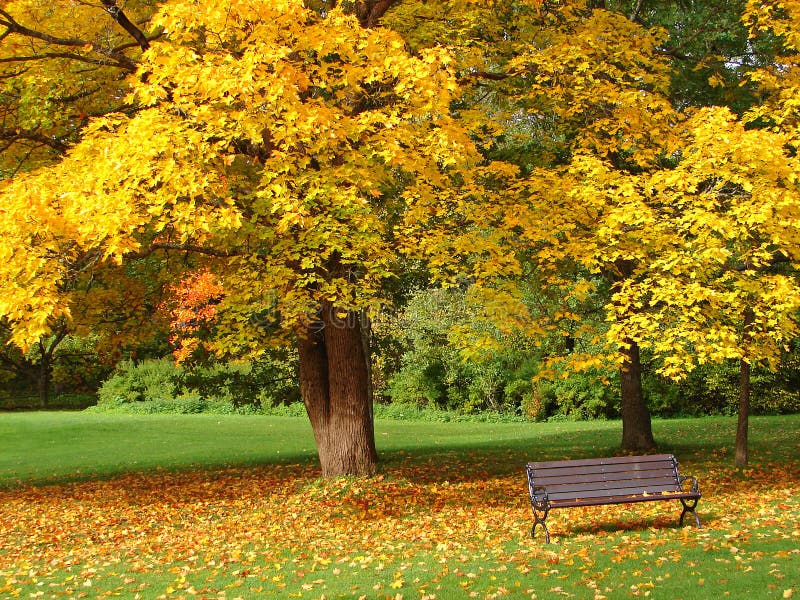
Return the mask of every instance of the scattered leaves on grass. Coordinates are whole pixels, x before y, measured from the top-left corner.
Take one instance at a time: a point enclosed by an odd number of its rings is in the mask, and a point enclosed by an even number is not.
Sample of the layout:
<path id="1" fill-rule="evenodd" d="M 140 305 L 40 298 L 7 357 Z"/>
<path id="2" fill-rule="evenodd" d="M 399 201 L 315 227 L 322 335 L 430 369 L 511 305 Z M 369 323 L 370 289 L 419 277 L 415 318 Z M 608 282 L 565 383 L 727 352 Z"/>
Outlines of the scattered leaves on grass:
<path id="1" fill-rule="evenodd" d="M 271 465 L 259 468 L 183 473 L 128 474 L 111 480 L 0 491 L 0 597 L 39 597 L 244 598 L 277 592 L 286 597 L 444 598 L 442 590 L 460 590 L 468 597 L 580 595 L 600 599 L 609 595 L 644 596 L 679 579 L 697 586 L 726 585 L 724 580 L 758 569 L 778 597 L 791 598 L 795 582 L 785 566 L 800 559 L 800 504 L 800 471 L 795 465 L 771 464 L 749 470 L 745 476 L 712 464 L 684 470 L 698 476 L 704 496 L 698 508 L 705 528 L 675 528 L 680 504 L 664 502 L 553 511 L 547 521 L 556 543 L 550 545 L 528 538 L 532 521 L 523 471 L 511 473 L 489 463 L 453 469 L 434 462 L 387 466 L 384 475 L 368 480 L 342 479 L 322 482 L 310 466 Z"/>

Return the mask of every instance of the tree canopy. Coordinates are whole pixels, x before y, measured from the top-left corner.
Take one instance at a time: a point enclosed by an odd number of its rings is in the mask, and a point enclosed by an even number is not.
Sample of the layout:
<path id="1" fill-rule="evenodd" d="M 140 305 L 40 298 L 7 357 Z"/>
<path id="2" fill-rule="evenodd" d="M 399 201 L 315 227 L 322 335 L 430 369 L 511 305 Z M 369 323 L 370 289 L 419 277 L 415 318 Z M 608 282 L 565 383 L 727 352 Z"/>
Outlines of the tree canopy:
<path id="1" fill-rule="evenodd" d="M 432 281 L 465 287 L 499 330 L 562 331 L 592 350 L 561 356 L 578 369 L 609 362 L 620 368 L 623 393 L 623 445 L 630 450 L 654 445 L 640 383 L 640 350 L 652 353 L 665 376 L 680 377 L 697 364 L 733 358 L 775 363 L 781 346 L 796 335 L 798 216 L 798 3 L 747 2 L 733 23 L 730 6 L 721 7 L 719 26 L 686 37 L 685 26 L 658 27 L 678 10 L 672 3 L 568 1 L 373 0 L 352 3 L 250 0 L 173 0 L 92 6 L 66 1 L 14 0 L 0 9 L 0 96 L 3 112 L 0 143 L 0 315 L 10 324 L 10 341 L 25 349 L 64 323 L 75 323 L 81 293 L 123 283 L 120 266 L 155 256 L 167 277 L 186 275 L 184 291 L 203 281 L 214 290 L 213 340 L 201 346 L 222 355 L 258 353 L 277 335 L 299 347 L 301 387 L 326 474 L 371 473 L 376 462 L 370 410 L 368 357 L 360 315 L 386 302 L 409 261 L 419 261 Z M 533 318 L 521 300 L 526 276 L 543 283 L 562 306 Z M 705 85 L 674 86 L 687 59 L 709 74 Z M 587 322 L 570 307 L 591 297 L 604 307 L 605 321 Z M 714 106 L 730 81 L 744 84 L 722 107 Z M 717 54 L 709 51 L 719 38 L 731 42 Z"/>

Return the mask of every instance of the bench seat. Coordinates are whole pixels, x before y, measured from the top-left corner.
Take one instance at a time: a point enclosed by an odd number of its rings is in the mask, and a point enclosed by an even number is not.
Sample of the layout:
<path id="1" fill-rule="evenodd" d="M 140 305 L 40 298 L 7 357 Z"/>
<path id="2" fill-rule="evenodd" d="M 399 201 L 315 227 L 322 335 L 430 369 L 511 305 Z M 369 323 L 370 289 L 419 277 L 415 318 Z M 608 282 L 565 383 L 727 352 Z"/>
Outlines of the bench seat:
<path id="1" fill-rule="evenodd" d="M 684 507 L 679 521 L 682 526 L 686 513 L 692 513 L 698 527 L 702 526 L 695 509 L 701 496 L 696 478 L 679 474 L 677 461 L 674 455 L 660 454 L 658 455 L 632 456 L 527 463 L 526 469 L 531 500 L 535 520 L 531 532 L 533 538 L 537 526 L 541 525 L 545 532 L 546 542 L 551 542 L 545 520 L 550 509 L 560 508 L 655 501 L 679 500 Z"/>

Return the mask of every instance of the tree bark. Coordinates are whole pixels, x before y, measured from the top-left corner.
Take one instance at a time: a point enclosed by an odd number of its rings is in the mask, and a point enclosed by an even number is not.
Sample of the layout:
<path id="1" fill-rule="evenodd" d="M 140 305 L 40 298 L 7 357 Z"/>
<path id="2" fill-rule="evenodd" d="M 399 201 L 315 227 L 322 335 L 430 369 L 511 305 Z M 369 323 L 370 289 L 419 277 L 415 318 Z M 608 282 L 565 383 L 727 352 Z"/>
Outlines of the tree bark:
<path id="1" fill-rule="evenodd" d="M 745 355 L 740 360 L 739 401 L 734 463 L 737 468 L 745 468 L 748 464 L 748 438 L 750 403 L 751 377 L 751 367 L 747 353 L 747 347 L 750 335 L 749 330 L 755 319 L 754 311 L 749 307 L 744 311 L 743 328 L 743 345 L 745 349 Z"/>
<path id="2" fill-rule="evenodd" d="M 655 450 L 656 445 L 652 432 L 650 414 L 643 397 L 641 381 L 641 369 L 640 354 L 638 344 L 628 339 L 626 347 L 621 349 L 624 359 L 620 372 L 621 392 L 622 424 L 623 429 L 622 440 L 622 450 L 638 452 Z"/>
<path id="3" fill-rule="evenodd" d="M 40 408 L 45 409 L 49 407 L 50 395 L 50 388 L 52 368 L 50 358 L 49 356 L 43 355 L 38 366 L 39 368 L 38 379 L 37 383 L 40 407 Z"/>
<path id="4" fill-rule="evenodd" d="M 737 468 L 745 468 L 748 464 L 748 440 L 749 418 L 750 394 L 750 364 L 744 358 L 740 360 L 740 377 L 738 417 L 735 446 L 735 459 L 734 463 Z"/>
<path id="5" fill-rule="evenodd" d="M 143 50 L 149 49 L 149 42 L 143 32 L 133 23 L 129 19 L 117 4 L 116 0 L 101 0 L 106 11 L 128 34 L 132 36 Z"/>
<path id="6" fill-rule="evenodd" d="M 309 327 L 306 336 L 299 340 L 299 355 L 301 391 L 314 435 L 323 477 L 354 476 L 369 476 L 375 473 L 377 461 L 371 403 L 369 395 L 367 360 L 364 351 L 360 321 L 356 313 L 348 312 L 340 315 L 335 307 L 329 303 L 323 303 L 320 320 Z"/>

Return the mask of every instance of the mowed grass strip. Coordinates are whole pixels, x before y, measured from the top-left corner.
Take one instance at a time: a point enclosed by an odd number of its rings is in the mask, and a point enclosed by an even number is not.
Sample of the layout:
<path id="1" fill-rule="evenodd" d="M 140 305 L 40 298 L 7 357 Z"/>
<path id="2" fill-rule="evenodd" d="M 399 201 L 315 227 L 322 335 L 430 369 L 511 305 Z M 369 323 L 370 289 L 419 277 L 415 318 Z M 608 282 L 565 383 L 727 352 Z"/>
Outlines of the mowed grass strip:
<path id="1" fill-rule="evenodd" d="M 175 417 L 29 413 L 0 415 L 0 432 L 5 490 L 0 491 L 0 597 L 249 598 L 442 598 L 545 597 L 605 598 L 790 597 L 800 594 L 796 575 L 800 557 L 800 417 L 754 418 L 751 432 L 753 467 L 740 473 L 731 468 L 734 418 L 655 421 L 656 435 L 666 450 L 678 453 L 684 473 L 698 475 L 704 496 L 699 509 L 705 528 L 676 527 L 680 504 L 661 503 L 554 511 L 548 520 L 555 544 L 529 539 L 531 516 L 522 464 L 527 460 L 602 455 L 616 450 L 620 423 L 489 424 L 378 422 L 377 437 L 383 460 L 380 476 L 369 480 L 318 481 L 308 425 L 300 418 L 179 416 Z M 18 459 L 27 453 L 34 458 L 23 474 Z"/>
<path id="2" fill-rule="evenodd" d="M 311 461 L 316 455 L 310 427 L 306 419 L 229 415 L 149 415 L 99 414 L 84 412 L 21 412 L 0 414 L 0 487 L 31 483 L 61 482 L 109 477 L 130 471 L 175 470 L 194 468 L 210 468 L 231 465 Z"/>

